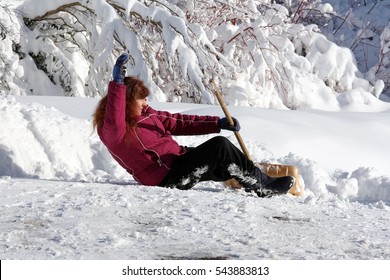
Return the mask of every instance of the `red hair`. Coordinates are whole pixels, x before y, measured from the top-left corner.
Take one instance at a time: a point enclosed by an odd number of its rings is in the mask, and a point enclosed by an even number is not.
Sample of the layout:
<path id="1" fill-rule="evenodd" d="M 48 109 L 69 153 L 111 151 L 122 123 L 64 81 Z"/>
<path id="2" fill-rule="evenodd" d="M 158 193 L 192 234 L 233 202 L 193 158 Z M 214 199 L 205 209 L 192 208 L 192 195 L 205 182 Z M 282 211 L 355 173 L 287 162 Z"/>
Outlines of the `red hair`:
<path id="1" fill-rule="evenodd" d="M 149 94 L 148 88 L 144 85 L 143 81 L 137 78 L 133 77 L 125 77 L 124 81 L 124 85 L 126 85 L 126 122 L 127 132 L 131 128 L 136 126 L 137 120 L 134 113 L 133 114 L 135 101 L 138 99 L 142 99 L 146 98 Z M 97 106 L 93 115 L 93 125 L 94 129 L 102 127 L 104 122 L 105 110 L 108 98 L 108 95 L 105 95 L 99 102 Z"/>

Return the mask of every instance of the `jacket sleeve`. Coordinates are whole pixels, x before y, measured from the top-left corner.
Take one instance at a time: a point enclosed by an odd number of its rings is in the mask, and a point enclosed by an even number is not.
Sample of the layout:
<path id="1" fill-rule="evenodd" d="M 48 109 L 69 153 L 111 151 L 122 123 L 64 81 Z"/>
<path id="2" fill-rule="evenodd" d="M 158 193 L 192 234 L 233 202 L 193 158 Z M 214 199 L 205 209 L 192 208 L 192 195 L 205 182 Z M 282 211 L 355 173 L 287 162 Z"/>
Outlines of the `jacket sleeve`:
<path id="1" fill-rule="evenodd" d="M 218 116 L 208 116 L 190 115 L 175 113 L 171 113 L 164 111 L 156 111 L 149 107 L 149 110 L 154 111 L 154 113 L 158 115 L 158 117 L 164 126 L 166 130 L 170 132 L 173 135 L 197 135 L 215 133 L 221 132 L 217 125 L 219 118 Z"/>
<path id="2" fill-rule="evenodd" d="M 122 84 L 116 83 L 112 81 L 108 85 L 108 97 L 106 108 L 102 130 L 102 134 L 108 144 L 113 145 L 118 144 L 122 141 L 125 136 L 126 130 L 126 119 L 125 121 L 126 113 L 126 86 Z"/>

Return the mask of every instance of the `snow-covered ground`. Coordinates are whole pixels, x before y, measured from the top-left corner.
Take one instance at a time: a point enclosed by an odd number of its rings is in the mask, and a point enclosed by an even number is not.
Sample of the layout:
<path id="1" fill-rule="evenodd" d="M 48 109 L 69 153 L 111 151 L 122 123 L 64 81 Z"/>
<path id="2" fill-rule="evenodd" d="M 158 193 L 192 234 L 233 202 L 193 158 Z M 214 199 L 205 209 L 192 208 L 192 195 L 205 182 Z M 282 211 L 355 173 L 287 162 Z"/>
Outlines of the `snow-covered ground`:
<path id="1" fill-rule="evenodd" d="M 137 185 L 111 158 L 92 129 L 91 115 L 98 100 L 82 98 L 18 96 L 0 98 L 0 259 L 256 259 L 386 259 L 390 259 L 390 150 L 387 142 L 390 137 L 389 104 L 382 102 L 369 107 L 372 112 L 352 111 L 328 112 L 315 110 L 299 111 L 263 109 L 246 107 L 230 107 L 231 114 L 240 120 L 242 128 L 241 133 L 254 160 L 293 164 L 299 167 L 305 194 L 299 197 L 288 195 L 266 199 L 257 198 L 242 191 L 228 189 L 221 183 L 205 182 L 188 191 L 141 186 Z M 181 113 L 223 115 L 219 106 L 151 102 L 152 107 Z M 200 144 L 213 135 L 194 137 L 177 137 L 178 142 L 188 146 Z M 236 143 L 234 136 L 228 132 L 222 133 Z"/>

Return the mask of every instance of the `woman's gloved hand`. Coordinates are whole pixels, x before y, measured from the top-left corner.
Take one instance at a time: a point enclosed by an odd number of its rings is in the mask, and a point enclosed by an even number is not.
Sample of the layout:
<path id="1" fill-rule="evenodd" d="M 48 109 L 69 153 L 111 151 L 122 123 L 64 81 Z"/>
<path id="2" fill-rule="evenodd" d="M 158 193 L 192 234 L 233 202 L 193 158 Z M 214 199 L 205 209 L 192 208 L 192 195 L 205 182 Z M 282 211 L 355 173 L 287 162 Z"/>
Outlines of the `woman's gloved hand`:
<path id="1" fill-rule="evenodd" d="M 126 68 L 127 70 L 126 64 L 129 58 L 129 54 L 125 53 L 118 58 L 114 66 L 113 71 L 113 81 L 119 83 L 123 84 L 124 83 L 124 79 L 126 75 Z"/>
<path id="2" fill-rule="evenodd" d="M 234 124 L 235 125 L 231 125 L 226 117 L 219 119 L 217 124 L 220 129 L 223 129 L 233 131 L 239 131 L 241 127 L 240 126 L 239 121 L 235 118 L 232 117 Z"/>

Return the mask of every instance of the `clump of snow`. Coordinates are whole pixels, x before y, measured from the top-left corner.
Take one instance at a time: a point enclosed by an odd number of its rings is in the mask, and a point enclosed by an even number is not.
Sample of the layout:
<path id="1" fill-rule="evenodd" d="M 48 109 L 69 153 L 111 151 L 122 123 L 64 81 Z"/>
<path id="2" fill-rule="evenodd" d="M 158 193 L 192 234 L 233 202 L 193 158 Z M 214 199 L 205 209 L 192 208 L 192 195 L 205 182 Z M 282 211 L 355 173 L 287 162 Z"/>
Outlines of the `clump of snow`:
<path id="1" fill-rule="evenodd" d="M 371 202 L 376 201 L 388 201 L 390 198 L 388 191 L 389 186 L 390 182 L 390 178 L 387 176 L 380 176 L 376 175 L 377 172 L 371 168 L 365 167 L 361 167 L 353 172 L 351 175 L 351 179 L 356 179 L 359 183 L 358 193 L 358 197 L 362 200 Z"/>

